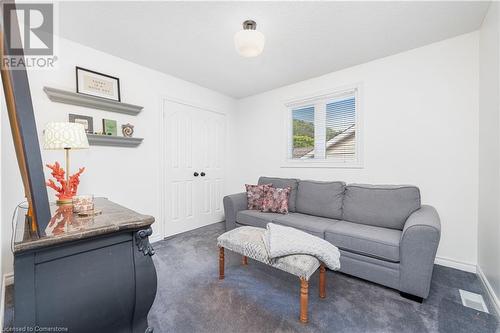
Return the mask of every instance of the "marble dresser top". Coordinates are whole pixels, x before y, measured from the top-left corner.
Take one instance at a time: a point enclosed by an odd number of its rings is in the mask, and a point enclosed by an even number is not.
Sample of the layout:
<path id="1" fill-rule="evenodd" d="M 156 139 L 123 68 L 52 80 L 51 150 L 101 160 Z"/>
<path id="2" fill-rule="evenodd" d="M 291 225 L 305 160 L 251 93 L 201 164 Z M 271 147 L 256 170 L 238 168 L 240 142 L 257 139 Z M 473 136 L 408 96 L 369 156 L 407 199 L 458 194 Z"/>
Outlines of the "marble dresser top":
<path id="1" fill-rule="evenodd" d="M 154 217 L 147 215 L 143 215 L 103 198 L 95 198 L 94 203 L 96 210 L 101 210 L 102 214 L 90 217 L 80 217 L 72 212 L 72 206 L 57 206 L 51 203 L 51 209 L 52 217 L 50 222 L 45 231 L 46 235 L 42 237 L 32 236 L 25 229 L 24 217 L 26 210 L 20 210 L 16 228 L 14 244 L 13 248 L 14 252 L 20 252 L 76 240 L 83 239 L 114 232 L 122 230 L 133 229 L 148 228 L 154 221 Z"/>

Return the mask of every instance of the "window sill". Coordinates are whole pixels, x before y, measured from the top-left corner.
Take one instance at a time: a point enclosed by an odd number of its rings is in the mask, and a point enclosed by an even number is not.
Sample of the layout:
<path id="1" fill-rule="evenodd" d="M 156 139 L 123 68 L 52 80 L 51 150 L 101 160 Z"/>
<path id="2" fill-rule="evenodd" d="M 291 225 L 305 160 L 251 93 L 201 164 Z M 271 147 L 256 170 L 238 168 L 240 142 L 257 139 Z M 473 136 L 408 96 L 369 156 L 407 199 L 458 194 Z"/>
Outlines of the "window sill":
<path id="1" fill-rule="evenodd" d="M 305 160 L 297 161 L 287 160 L 279 167 L 284 168 L 330 168 L 353 169 L 360 169 L 364 168 L 363 163 L 359 162 L 344 163 L 340 163 L 325 161 L 303 161 Z"/>

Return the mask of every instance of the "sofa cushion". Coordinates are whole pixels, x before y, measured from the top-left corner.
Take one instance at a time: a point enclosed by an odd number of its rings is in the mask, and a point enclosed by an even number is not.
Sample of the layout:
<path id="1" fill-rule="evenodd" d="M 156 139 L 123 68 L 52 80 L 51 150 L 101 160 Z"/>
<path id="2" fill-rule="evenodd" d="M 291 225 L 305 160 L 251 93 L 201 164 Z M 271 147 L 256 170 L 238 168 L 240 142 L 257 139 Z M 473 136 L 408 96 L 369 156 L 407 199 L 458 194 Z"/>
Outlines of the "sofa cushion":
<path id="1" fill-rule="evenodd" d="M 419 209 L 421 205 L 419 188 L 412 186 L 368 185 L 354 184 L 346 186 L 343 204 L 343 220 L 376 226 L 402 230 L 406 220 L 410 214 Z"/>
<path id="2" fill-rule="evenodd" d="M 291 187 L 282 188 L 278 188 L 270 187 L 267 191 L 262 202 L 262 212 L 271 212 L 283 214 L 288 214 L 288 203 L 291 190 Z"/>
<path id="3" fill-rule="evenodd" d="M 267 192 L 272 186 L 271 184 L 256 185 L 246 184 L 245 185 L 247 197 L 247 208 L 250 210 L 262 210 L 263 201 Z"/>
<path id="4" fill-rule="evenodd" d="M 300 180 L 298 185 L 296 207 L 296 212 L 335 219 L 342 219 L 342 205 L 345 187 L 345 183 L 341 182 L 326 182 L 320 181 Z"/>
<path id="5" fill-rule="evenodd" d="M 236 222 L 240 224 L 245 225 L 257 227 L 266 228 L 267 223 L 272 222 L 275 218 L 279 216 L 283 216 L 282 214 L 276 213 L 266 213 L 254 210 L 242 210 L 237 213 L 236 218 Z"/>
<path id="6" fill-rule="evenodd" d="M 329 226 L 325 231 L 325 239 L 340 249 L 393 262 L 399 262 L 399 246 L 402 232 L 398 230 L 378 227 L 343 221 L 339 221 Z"/>
<path id="7" fill-rule="evenodd" d="M 287 215 L 281 215 L 277 217 L 273 220 L 273 223 L 296 228 L 314 235 L 323 239 L 325 230 L 330 226 L 338 222 L 337 220 L 315 216 L 298 213 L 291 213 Z"/>
<path id="8" fill-rule="evenodd" d="M 279 178 L 269 177 L 260 177 L 258 181 L 258 185 L 265 184 L 272 184 L 276 188 L 285 188 L 289 186 L 291 187 L 291 192 L 289 198 L 289 203 L 288 208 L 289 212 L 296 212 L 296 200 L 298 183 L 298 179 Z"/>

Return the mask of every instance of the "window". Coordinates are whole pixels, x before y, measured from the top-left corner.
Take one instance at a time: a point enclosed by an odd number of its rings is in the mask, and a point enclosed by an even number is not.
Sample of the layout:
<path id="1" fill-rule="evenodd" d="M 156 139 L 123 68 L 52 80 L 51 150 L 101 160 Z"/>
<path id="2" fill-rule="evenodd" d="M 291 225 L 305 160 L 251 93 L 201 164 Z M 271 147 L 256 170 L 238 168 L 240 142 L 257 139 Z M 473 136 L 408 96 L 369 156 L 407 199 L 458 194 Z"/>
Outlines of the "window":
<path id="1" fill-rule="evenodd" d="M 301 158 L 305 156 L 310 158 L 314 158 L 314 148 L 315 146 L 314 141 L 315 137 L 314 116 L 314 106 L 313 106 L 292 110 L 293 128 L 293 143 L 292 158 Z"/>
<path id="2" fill-rule="evenodd" d="M 355 144 L 356 140 L 356 115 L 355 96 L 349 96 L 349 97 L 326 104 L 326 159 L 336 159 L 344 162 L 349 161 L 354 161 L 356 148 Z"/>
<path id="3" fill-rule="evenodd" d="M 358 92 L 360 88 L 356 87 L 320 96 L 288 103 L 289 134 L 287 148 L 287 166 L 328 166 L 359 167 L 361 163 L 360 138 L 361 134 L 359 124 L 360 113 Z"/>

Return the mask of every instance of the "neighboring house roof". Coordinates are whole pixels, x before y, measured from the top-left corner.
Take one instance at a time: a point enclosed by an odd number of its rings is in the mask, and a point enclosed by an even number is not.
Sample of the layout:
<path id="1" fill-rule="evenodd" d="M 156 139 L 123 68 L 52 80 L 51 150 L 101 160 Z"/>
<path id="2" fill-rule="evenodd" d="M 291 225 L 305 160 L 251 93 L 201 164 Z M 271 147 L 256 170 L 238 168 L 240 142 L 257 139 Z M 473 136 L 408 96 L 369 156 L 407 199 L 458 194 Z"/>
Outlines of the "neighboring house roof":
<path id="1" fill-rule="evenodd" d="M 348 157 L 354 157 L 355 151 L 354 147 L 355 145 L 355 125 L 353 124 L 342 132 L 330 140 L 326 144 L 326 157 L 341 157 L 343 158 Z M 300 158 L 303 159 L 310 159 L 314 157 L 314 149 Z"/>
<path id="2" fill-rule="evenodd" d="M 346 130 L 326 143 L 326 156 L 328 157 L 349 158 L 353 158 L 355 154 L 355 126 L 353 125 Z"/>

